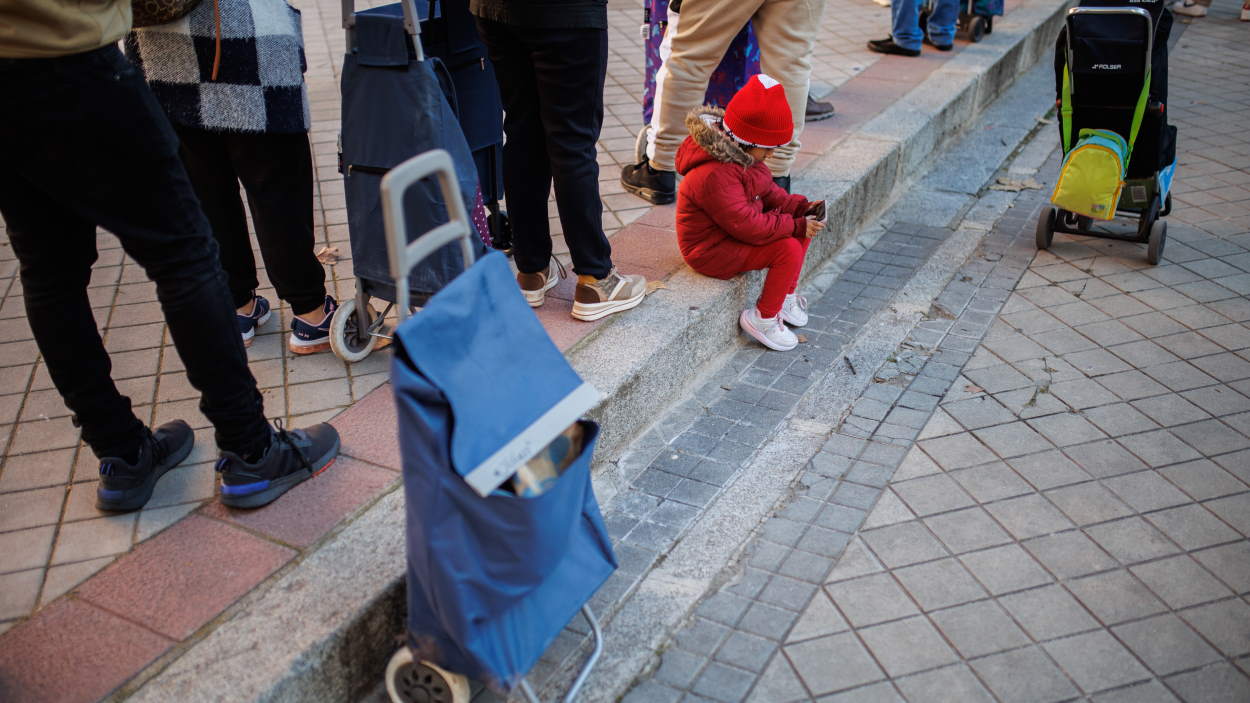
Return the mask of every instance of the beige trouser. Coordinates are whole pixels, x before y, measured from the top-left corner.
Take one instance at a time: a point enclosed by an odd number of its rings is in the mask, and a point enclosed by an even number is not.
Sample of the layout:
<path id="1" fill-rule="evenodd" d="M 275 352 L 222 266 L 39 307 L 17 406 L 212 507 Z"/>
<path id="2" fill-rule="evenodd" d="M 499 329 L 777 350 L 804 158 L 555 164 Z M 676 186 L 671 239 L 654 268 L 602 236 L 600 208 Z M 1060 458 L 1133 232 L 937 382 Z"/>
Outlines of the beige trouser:
<path id="1" fill-rule="evenodd" d="M 799 138 L 803 125 L 810 81 L 812 48 L 818 31 L 825 0 L 684 0 L 681 6 L 680 21 L 672 42 L 672 50 L 658 92 L 659 128 L 656 133 L 654 155 L 651 160 L 654 169 L 673 170 L 676 150 L 688 134 L 684 118 L 689 111 L 701 105 L 712 73 L 720 62 L 733 39 L 748 21 L 752 21 L 761 52 L 761 71 L 783 84 L 795 125 L 792 139 L 773 153 L 767 165 L 775 176 L 787 175 L 800 146 Z"/>

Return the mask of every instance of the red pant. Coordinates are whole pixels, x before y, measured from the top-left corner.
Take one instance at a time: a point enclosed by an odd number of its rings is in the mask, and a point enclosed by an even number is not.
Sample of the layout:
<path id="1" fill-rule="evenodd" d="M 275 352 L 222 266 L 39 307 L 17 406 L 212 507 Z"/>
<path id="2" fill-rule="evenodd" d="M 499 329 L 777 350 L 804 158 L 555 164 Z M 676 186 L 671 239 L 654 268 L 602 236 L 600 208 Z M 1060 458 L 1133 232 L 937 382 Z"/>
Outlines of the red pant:
<path id="1" fill-rule="evenodd" d="M 762 291 L 756 306 L 761 317 L 770 318 L 778 314 L 784 302 L 785 296 L 795 291 L 810 240 L 790 237 L 764 246 L 750 245 L 734 239 L 726 238 L 695 261 L 688 261 L 694 270 L 704 275 L 726 279 L 747 271 L 768 269 Z"/>

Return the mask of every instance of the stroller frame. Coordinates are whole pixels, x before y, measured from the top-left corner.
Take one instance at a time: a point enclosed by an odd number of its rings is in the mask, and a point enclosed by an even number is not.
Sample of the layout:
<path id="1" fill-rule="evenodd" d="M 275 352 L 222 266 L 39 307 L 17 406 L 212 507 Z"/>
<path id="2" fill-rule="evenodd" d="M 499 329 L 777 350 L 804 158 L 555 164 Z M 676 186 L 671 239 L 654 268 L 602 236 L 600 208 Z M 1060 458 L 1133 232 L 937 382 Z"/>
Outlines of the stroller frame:
<path id="1" fill-rule="evenodd" d="M 993 32 L 993 15 L 980 14 L 975 11 L 976 0 L 961 0 L 961 7 L 957 20 L 956 33 L 965 35 L 970 42 L 976 43 L 981 41 L 984 36 Z M 934 9 L 935 0 L 924 0 L 919 10 L 919 24 L 923 32 L 927 33 L 927 22 Z"/>
<path id="2" fill-rule="evenodd" d="M 391 272 L 397 290 L 407 290 L 409 271 L 444 245 L 459 241 L 466 270 L 475 262 L 475 254 L 472 244 L 473 230 L 465 211 L 451 156 L 446 150 L 436 149 L 415 156 L 393 168 L 382 178 L 381 188 L 386 241 Z M 392 701 L 403 703 L 399 686 L 419 687 L 440 688 L 449 696 L 429 695 L 428 700 L 440 703 L 468 703 L 469 686 L 465 677 L 424 661 L 416 661 L 408 647 L 403 645 L 392 657 L 386 671 L 386 685 Z M 449 221 L 408 242 L 402 196 L 415 182 L 436 176 L 448 209 Z M 566 703 L 573 703 L 603 651 L 603 635 L 599 624 L 589 605 L 583 604 L 579 610 L 590 626 L 593 637 L 592 650 L 562 700 Z M 539 703 L 539 698 L 528 680 L 523 677 L 517 686 L 530 703 Z M 398 321 L 401 325 L 411 313 L 406 305 L 396 307 Z M 404 0 L 405 7 L 412 0 Z"/>
<path id="3" fill-rule="evenodd" d="M 1038 250 L 1049 249 L 1055 232 L 1127 242 L 1148 244 L 1147 259 L 1152 265 L 1160 263 L 1166 242 L 1167 223 L 1160 219 L 1171 212 L 1170 181 L 1168 187 L 1152 193 L 1144 209 L 1116 207 L 1115 217 L 1136 217 L 1139 221 L 1135 235 L 1093 230 L 1093 218 L 1050 206 L 1041 210 L 1035 233 L 1035 243 Z M 1149 70 L 1153 54 L 1156 27 L 1149 12 L 1140 8 L 1127 7 L 1075 7 L 1067 11 L 1065 21 L 1068 27 L 1065 52 L 1067 65 L 1072 67 L 1074 58 L 1072 46 L 1072 19 L 1084 15 L 1126 15 L 1140 17 L 1148 26 L 1144 66 Z M 1150 186 L 1149 181 L 1158 181 L 1160 171 L 1156 171 L 1151 178 L 1126 181 L 1126 188 Z M 1070 76 L 1071 86 L 1075 91 L 1076 77 Z"/>

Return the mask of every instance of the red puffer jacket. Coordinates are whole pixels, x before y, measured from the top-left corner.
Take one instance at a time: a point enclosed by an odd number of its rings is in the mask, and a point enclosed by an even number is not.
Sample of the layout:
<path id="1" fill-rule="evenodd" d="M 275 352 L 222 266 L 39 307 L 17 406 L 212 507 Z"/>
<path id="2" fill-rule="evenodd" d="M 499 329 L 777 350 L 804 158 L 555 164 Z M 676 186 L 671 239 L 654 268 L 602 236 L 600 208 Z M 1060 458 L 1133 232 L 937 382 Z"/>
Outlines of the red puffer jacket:
<path id="1" fill-rule="evenodd" d="M 675 221 L 679 247 L 684 259 L 697 271 L 721 241 L 732 238 L 751 245 L 761 246 L 790 237 L 805 237 L 806 224 L 803 216 L 809 201 L 801 195 L 790 195 L 774 183 L 770 171 L 763 163 L 757 163 L 720 128 L 723 110 L 704 106 L 687 115 L 686 124 L 691 133 L 678 150 L 675 162 L 677 171 L 684 176 L 679 188 Z"/>

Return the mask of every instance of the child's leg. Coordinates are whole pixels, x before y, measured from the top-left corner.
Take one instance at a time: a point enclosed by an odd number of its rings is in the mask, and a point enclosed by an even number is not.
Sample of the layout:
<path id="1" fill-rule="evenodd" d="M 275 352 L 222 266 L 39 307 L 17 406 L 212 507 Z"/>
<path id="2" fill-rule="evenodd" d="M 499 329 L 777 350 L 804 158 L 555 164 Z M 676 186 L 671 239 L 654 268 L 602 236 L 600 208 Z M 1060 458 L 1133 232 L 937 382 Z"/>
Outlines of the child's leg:
<path id="1" fill-rule="evenodd" d="M 773 318 L 780 312 L 786 295 L 795 290 L 808 244 L 807 239 L 788 238 L 762 247 L 752 247 L 743 265 L 743 270 L 767 269 L 763 290 L 757 302 L 757 310 L 762 318 Z"/>
<path id="2" fill-rule="evenodd" d="M 806 238 L 799 240 L 795 240 L 800 242 L 803 252 L 798 269 L 796 271 L 792 282 L 789 289 L 789 293 L 792 294 L 797 291 L 797 284 L 801 275 L 802 264 L 811 242 L 811 238 Z"/>

